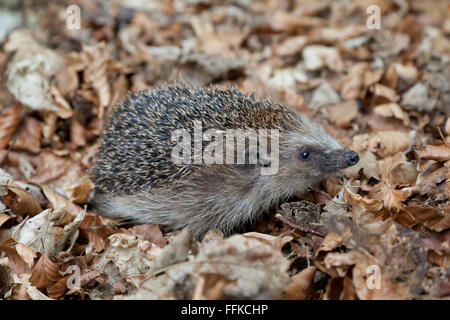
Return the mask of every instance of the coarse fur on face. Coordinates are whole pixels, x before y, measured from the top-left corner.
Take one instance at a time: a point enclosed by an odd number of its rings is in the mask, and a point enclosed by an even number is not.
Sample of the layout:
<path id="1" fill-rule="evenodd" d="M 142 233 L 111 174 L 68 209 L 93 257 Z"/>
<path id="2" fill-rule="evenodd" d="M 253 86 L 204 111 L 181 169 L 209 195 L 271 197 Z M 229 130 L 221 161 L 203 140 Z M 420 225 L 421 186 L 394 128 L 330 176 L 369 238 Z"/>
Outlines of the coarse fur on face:
<path id="1" fill-rule="evenodd" d="M 219 91 L 188 89 L 183 84 L 184 95 L 174 90 L 185 102 L 194 97 L 203 98 L 202 103 L 192 106 L 200 110 L 186 109 L 186 112 L 198 112 L 197 118 L 201 118 L 201 112 L 214 103 L 212 110 L 231 108 L 236 114 L 235 129 L 239 125 L 245 128 L 275 128 L 280 130 L 279 141 L 279 169 L 274 175 L 261 175 L 261 165 L 206 164 L 180 167 L 177 172 L 185 172 L 160 184 L 148 185 L 141 183 L 126 184 L 127 180 L 119 180 L 121 176 L 128 178 L 122 163 L 118 163 L 114 166 L 116 159 L 107 151 L 128 150 L 133 141 L 122 132 L 116 130 L 114 120 L 121 120 L 117 109 L 113 115 L 100 149 L 93 176 L 98 189 L 93 202 L 96 211 L 110 217 L 128 219 L 138 223 L 148 223 L 168 226 L 174 229 L 188 227 L 197 238 L 201 238 L 211 228 L 221 229 L 225 234 L 229 234 L 243 225 L 256 220 L 261 213 L 277 203 L 290 197 L 297 191 L 306 191 L 332 173 L 349 166 L 348 155 L 349 150 L 344 148 L 333 138 L 306 116 L 284 105 L 277 105 L 265 100 L 259 102 L 236 91 Z M 202 121 L 207 126 L 222 129 L 231 127 L 229 118 L 213 123 Z M 126 170 L 144 171 L 145 165 L 133 167 L 139 165 L 139 159 L 130 161 Z M 152 100 L 138 95 L 138 99 L 150 104 L 159 103 L 154 94 Z M 244 116 L 259 117 L 250 121 L 239 118 Z M 156 148 L 147 143 L 151 150 L 147 153 L 155 152 Z M 170 139 L 168 132 L 158 137 Z M 175 106 L 184 106 L 178 101 L 174 101 Z M 113 137 L 111 133 L 121 136 L 112 141 Z M 141 134 L 140 140 L 146 139 L 145 134 Z M 157 111 L 145 110 L 151 115 Z M 160 141 L 158 147 L 168 142 Z M 149 120 L 148 125 L 157 125 Z M 161 157 L 156 156 L 155 160 L 161 161 Z M 133 101 L 124 104 L 133 105 Z M 261 111 L 252 115 L 252 111 Z M 170 162 L 170 157 L 163 160 Z"/>

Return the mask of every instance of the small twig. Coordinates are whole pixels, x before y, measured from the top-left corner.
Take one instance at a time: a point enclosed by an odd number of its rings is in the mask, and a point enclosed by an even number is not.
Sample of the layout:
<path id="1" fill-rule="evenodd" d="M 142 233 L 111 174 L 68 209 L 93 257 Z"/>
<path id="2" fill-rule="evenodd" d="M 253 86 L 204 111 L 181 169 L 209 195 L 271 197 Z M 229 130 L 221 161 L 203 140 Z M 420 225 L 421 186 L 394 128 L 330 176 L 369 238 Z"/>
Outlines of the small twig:
<path id="1" fill-rule="evenodd" d="M 448 146 L 449 148 L 449 145 L 443 134 L 441 129 L 439 128 L 441 127 L 437 127 L 438 133 L 439 131 L 440 136 L 443 141 L 443 142 L 447 148 Z"/>
<path id="2" fill-rule="evenodd" d="M 296 224 L 288 220 L 279 214 L 277 214 L 274 216 L 285 224 L 297 230 L 302 232 L 307 233 L 313 234 L 321 237 L 325 237 L 326 235 L 321 232 L 307 227 L 303 227 Z"/>

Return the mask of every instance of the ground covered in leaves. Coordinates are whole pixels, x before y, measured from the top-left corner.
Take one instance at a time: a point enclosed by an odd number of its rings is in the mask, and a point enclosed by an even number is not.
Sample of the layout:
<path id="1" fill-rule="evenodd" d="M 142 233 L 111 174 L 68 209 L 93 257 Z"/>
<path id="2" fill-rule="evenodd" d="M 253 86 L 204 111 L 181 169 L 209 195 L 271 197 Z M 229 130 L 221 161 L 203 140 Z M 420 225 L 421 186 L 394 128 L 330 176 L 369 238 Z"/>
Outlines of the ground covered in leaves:
<path id="1" fill-rule="evenodd" d="M 16 1 L 1 1 L 0 17 L 0 299 L 211 299 L 234 298 L 336 299 L 448 299 L 450 295 L 450 180 L 450 66 L 450 12 L 447 1 L 370 0 L 342 1 L 247 0 L 81 1 L 35 1 L 19 7 Z M 235 85 L 245 92 L 285 102 L 317 119 L 337 140 L 361 154 L 359 164 L 325 181 L 320 188 L 273 209 L 250 232 L 225 238 L 219 230 L 211 230 L 200 243 L 192 239 L 187 231 L 164 230 L 155 225 L 125 226 L 97 215 L 86 206 L 94 186 L 88 175 L 104 124 L 113 106 L 120 102 L 128 92 L 151 87 L 180 78 L 193 85 Z M 81 29 L 67 28 L 68 6 L 76 3 L 81 9 Z M 382 30 L 370 30 L 366 24 L 369 5 L 379 6 Z M 294 224 L 318 230 L 326 236 L 302 233 L 280 220 L 280 216 Z"/>

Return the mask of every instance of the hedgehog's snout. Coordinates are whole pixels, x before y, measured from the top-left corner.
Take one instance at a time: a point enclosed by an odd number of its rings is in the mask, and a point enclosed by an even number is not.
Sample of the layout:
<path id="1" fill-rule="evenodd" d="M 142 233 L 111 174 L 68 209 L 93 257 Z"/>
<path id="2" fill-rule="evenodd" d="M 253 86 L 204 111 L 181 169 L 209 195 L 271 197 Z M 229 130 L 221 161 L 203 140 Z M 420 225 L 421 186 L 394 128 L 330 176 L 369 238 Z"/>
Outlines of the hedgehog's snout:
<path id="1" fill-rule="evenodd" d="M 345 152 L 344 155 L 345 160 L 348 166 L 352 166 L 358 163 L 359 159 L 359 155 L 355 152 L 351 150 L 349 150 Z"/>
<path id="2" fill-rule="evenodd" d="M 351 166 L 355 165 L 359 160 L 359 155 L 355 152 L 351 150 L 347 149 L 337 149 L 339 150 L 330 151 L 325 153 L 322 159 L 320 167 L 323 172 L 333 173 Z"/>

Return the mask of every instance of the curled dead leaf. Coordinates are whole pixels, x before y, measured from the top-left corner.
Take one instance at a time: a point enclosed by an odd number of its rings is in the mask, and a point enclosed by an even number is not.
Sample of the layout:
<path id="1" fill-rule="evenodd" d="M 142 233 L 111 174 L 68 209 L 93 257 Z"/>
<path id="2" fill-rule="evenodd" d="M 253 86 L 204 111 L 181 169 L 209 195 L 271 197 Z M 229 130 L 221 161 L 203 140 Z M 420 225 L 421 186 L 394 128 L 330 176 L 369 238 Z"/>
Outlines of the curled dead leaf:
<path id="1" fill-rule="evenodd" d="M 29 193 L 18 186 L 18 185 L 11 181 L 9 181 L 6 188 L 7 190 L 7 194 L 1 197 L 6 205 L 12 209 L 14 213 L 20 216 L 27 215 L 33 216 L 43 211 L 42 210 L 38 201 Z"/>
<path id="2" fill-rule="evenodd" d="M 291 283 L 287 287 L 283 299 L 288 300 L 303 300 L 307 299 L 311 291 L 315 273 L 317 269 L 314 265 L 303 270 L 297 274 L 291 277 Z"/>
<path id="3" fill-rule="evenodd" d="M 16 103 L 13 107 L 2 111 L 0 114 L 0 149 L 4 149 L 8 144 L 15 130 L 25 114 L 25 109 L 20 103 Z"/>
<path id="4" fill-rule="evenodd" d="M 41 256 L 32 271 L 32 274 L 30 279 L 30 283 L 34 285 L 36 288 L 41 289 L 49 286 L 53 284 L 58 281 L 61 277 L 59 273 L 59 265 L 51 259 L 48 255 L 44 253 Z"/>
<path id="5" fill-rule="evenodd" d="M 373 152 L 382 158 L 392 155 L 404 150 L 409 146 L 410 142 L 409 138 L 407 133 L 396 131 L 385 131 L 381 132 L 375 132 L 367 134 L 362 134 L 354 136 L 352 145 L 356 151 L 363 150 L 369 150 Z"/>

